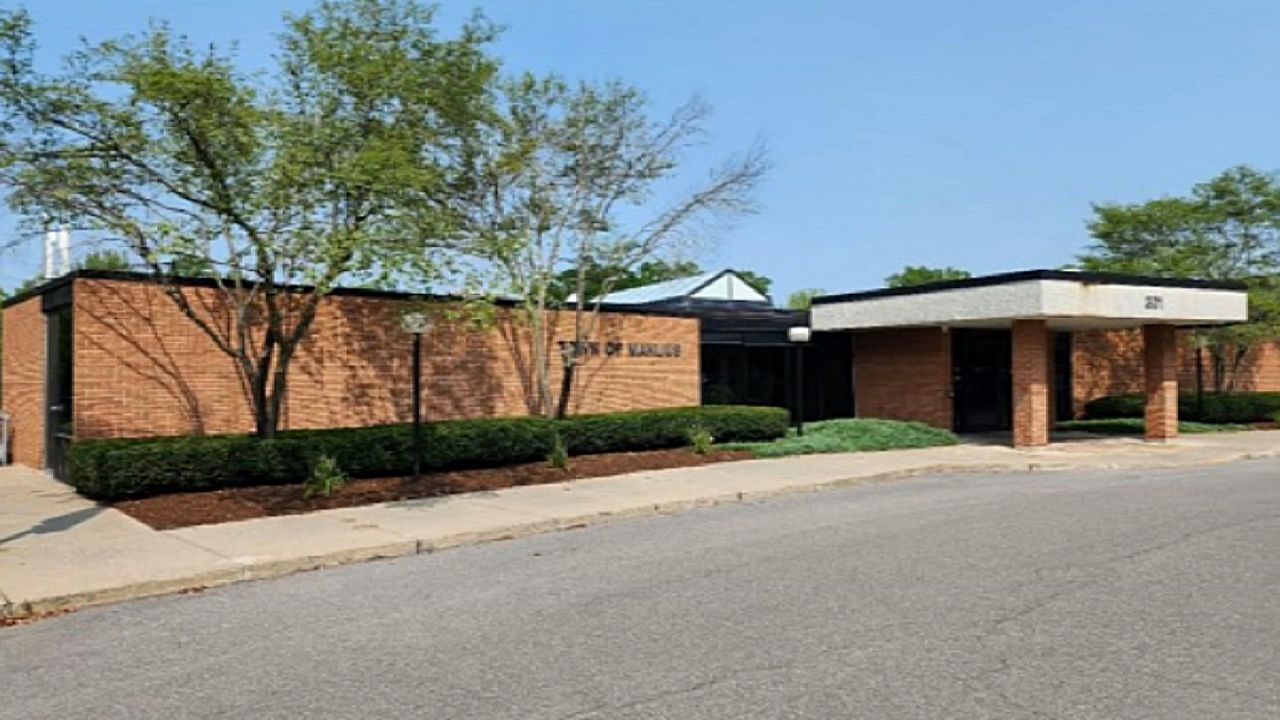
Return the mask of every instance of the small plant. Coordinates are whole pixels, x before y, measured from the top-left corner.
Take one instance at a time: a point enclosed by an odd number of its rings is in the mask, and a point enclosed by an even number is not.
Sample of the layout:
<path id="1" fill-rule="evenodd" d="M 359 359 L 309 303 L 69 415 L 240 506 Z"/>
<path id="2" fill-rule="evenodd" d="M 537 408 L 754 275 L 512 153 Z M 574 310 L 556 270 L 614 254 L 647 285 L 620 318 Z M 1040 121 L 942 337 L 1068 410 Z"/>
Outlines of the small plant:
<path id="1" fill-rule="evenodd" d="M 689 438 L 694 454 L 704 455 L 709 453 L 714 445 L 715 439 L 710 430 L 704 425 L 700 423 L 693 426 L 689 429 Z"/>
<path id="2" fill-rule="evenodd" d="M 565 442 L 561 434 L 557 432 L 553 437 L 553 444 L 551 450 L 547 456 L 547 462 L 550 467 L 562 470 L 569 470 L 569 453 Z"/>
<path id="3" fill-rule="evenodd" d="M 309 498 L 317 495 L 328 498 L 347 481 L 347 477 L 334 457 L 330 455 L 322 455 L 314 462 L 310 475 L 304 484 L 304 497 Z"/>

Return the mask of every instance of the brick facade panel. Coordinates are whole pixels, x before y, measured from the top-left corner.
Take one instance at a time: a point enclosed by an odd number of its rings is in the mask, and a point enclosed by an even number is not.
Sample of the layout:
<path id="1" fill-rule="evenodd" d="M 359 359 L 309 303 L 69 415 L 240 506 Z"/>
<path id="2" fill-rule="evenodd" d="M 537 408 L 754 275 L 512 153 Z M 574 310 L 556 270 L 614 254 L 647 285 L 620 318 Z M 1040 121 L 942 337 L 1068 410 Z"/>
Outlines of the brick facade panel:
<path id="1" fill-rule="evenodd" d="M 938 328 L 922 328 L 864 332 L 856 334 L 854 351 L 856 412 L 859 417 L 919 421 L 940 428 L 951 429 L 953 422 L 951 391 L 951 335 Z"/>
<path id="2" fill-rule="evenodd" d="M 1179 341 L 1174 326 L 1152 325 L 1143 328 L 1144 348 L 1144 368 L 1145 402 L 1144 410 L 1145 434 L 1148 439 L 1161 440 L 1177 437 L 1178 411 L 1178 349 Z"/>
<path id="3" fill-rule="evenodd" d="M 1011 333 L 1012 358 L 1011 363 L 1013 443 L 1015 447 L 1044 445 L 1049 442 L 1052 423 L 1050 397 L 1052 358 L 1051 348 L 1052 337 L 1044 320 L 1018 320 L 1013 322 Z"/>
<path id="4" fill-rule="evenodd" d="M 82 279 L 75 286 L 76 436 L 82 438 L 248 432 L 253 429 L 251 408 L 232 359 L 223 353 L 157 286 L 142 282 Z M 403 302 L 394 299 L 338 295 L 323 300 L 311 333 L 301 344 L 291 366 L 282 428 L 346 427 L 408 421 L 411 416 L 411 337 L 399 328 Z M 517 313 L 503 309 L 492 325 L 478 331 L 461 322 L 442 321 L 424 340 L 423 409 L 427 419 L 526 415 L 535 409 L 531 335 Z M 598 341 L 680 344 L 680 357 L 633 357 L 626 353 L 588 358 L 579 373 L 570 411 L 580 413 L 695 405 L 700 401 L 698 320 L 674 317 L 604 314 L 594 337 Z M 187 287 L 186 291 L 207 318 L 218 318 L 217 290 Z M 559 318 L 552 338 L 570 338 L 569 320 Z M 553 345 L 553 388 L 559 388 L 559 361 Z"/>
<path id="5" fill-rule="evenodd" d="M 1142 329 L 1077 332 L 1073 334 L 1073 392 L 1076 414 L 1081 415 L 1088 401 L 1108 395 L 1144 393 L 1144 349 Z M 1242 391 L 1280 391 L 1280 340 L 1257 345 L 1249 350 L 1235 377 L 1234 389 Z M 1180 329 L 1177 333 L 1177 380 L 1183 391 L 1191 391 L 1196 385 L 1196 362 L 1192 331 Z M 1204 361 L 1204 381 L 1207 389 L 1212 390 L 1211 363 L 1206 353 Z"/>
<path id="6" fill-rule="evenodd" d="M 40 297 L 33 297 L 4 309 L 2 365 L 0 372 L 0 408 L 12 416 L 11 442 L 12 461 L 34 467 L 43 467 L 45 423 L 45 318 Z"/>

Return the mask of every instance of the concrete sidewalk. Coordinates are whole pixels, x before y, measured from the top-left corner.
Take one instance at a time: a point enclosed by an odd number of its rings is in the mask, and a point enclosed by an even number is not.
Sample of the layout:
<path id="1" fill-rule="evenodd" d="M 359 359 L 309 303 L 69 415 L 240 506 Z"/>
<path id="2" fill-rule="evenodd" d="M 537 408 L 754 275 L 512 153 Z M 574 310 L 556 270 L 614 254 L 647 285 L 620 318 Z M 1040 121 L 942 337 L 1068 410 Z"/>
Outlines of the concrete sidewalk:
<path id="1" fill-rule="evenodd" d="M 963 471 L 1092 470 L 1180 467 L 1280 456 L 1280 430 L 1188 436 L 1166 444 L 1149 444 L 1133 439 L 1078 439 L 1035 450 L 1015 450 L 1005 446 L 972 444 L 942 448 L 746 461 L 400 502 L 157 532 L 116 510 L 98 506 L 44 475 L 22 467 L 0 468 L 0 617 L 16 618 L 159 594 L 178 592 L 370 559 L 404 555 L 632 517 L 916 475 Z"/>

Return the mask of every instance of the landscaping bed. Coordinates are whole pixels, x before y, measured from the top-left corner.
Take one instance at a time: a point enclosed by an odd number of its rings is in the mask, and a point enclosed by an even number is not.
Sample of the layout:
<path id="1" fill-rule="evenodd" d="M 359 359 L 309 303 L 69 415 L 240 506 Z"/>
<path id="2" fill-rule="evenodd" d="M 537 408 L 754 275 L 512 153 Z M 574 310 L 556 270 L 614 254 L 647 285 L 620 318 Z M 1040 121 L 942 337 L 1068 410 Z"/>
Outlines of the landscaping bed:
<path id="1" fill-rule="evenodd" d="M 269 440 L 243 435 L 229 435 L 77 441 L 71 445 L 69 483 L 86 497 L 105 502 L 132 500 L 161 495 L 272 485 L 296 485 L 318 475 L 373 479 L 401 477 L 412 473 L 413 433 L 408 424 L 365 427 L 286 431 Z M 773 407 L 715 406 L 664 409 L 572 416 L 559 421 L 536 417 L 490 418 L 439 421 L 423 425 L 422 469 L 430 473 L 516 466 L 545 461 L 558 451 L 575 459 L 599 454 L 628 453 L 686 447 L 699 436 L 717 442 L 760 442 L 784 437 L 788 429 L 787 411 Z"/>
<path id="2" fill-rule="evenodd" d="M 692 466 L 752 458 L 750 452 L 718 449 L 701 455 L 684 448 L 597 454 L 571 458 L 568 470 L 553 468 L 544 461 L 502 467 L 425 473 L 416 484 L 411 477 L 374 478 L 349 480 L 327 497 L 319 496 L 305 497 L 303 484 L 236 487 L 200 492 L 175 493 L 118 502 L 113 507 L 158 530 L 280 515 L 299 514 L 320 510 L 479 491 L 489 491 L 524 485 L 534 485 L 642 471 Z"/>

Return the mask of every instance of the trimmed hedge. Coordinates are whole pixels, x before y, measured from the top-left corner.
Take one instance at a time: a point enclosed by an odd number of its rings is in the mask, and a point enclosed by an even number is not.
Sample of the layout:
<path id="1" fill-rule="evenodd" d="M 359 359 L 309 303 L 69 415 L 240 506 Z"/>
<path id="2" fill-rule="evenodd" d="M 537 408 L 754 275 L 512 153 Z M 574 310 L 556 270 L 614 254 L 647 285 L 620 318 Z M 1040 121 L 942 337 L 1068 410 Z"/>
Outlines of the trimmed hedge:
<path id="1" fill-rule="evenodd" d="M 80 441 L 70 446 L 68 482 L 84 495 L 101 500 L 115 500 L 175 492 L 199 491 L 238 486 L 289 484 L 303 481 L 310 473 L 311 464 L 322 455 L 332 456 L 349 477 L 390 477 L 411 473 L 412 428 L 408 425 L 288 431 L 269 441 L 243 435 L 208 436 Z M 550 450 L 558 432 L 573 455 L 678 447 L 689 443 L 689 430 L 697 424 L 707 428 L 718 442 L 747 442 L 771 440 L 787 434 L 788 412 L 777 407 L 713 406 L 575 416 L 559 421 L 533 417 L 472 419 L 425 423 L 422 465 L 428 470 L 492 467 L 542 460 Z"/>
<path id="2" fill-rule="evenodd" d="M 1280 392 L 1241 392 L 1228 394 L 1206 393 L 1203 397 L 1203 413 L 1197 398 L 1194 394 L 1182 394 L 1179 398 L 1179 415 L 1181 419 L 1209 423 L 1239 423 L 1262 422 L 1272 420 L 1280 410 Z M 1099 398 L 1085 404 L 1085 417 L 1089 419 L 1104 419 L 1142 417 L 1144 413 L 1144 398 L 1139 395 L 1118 395 Z"/>

